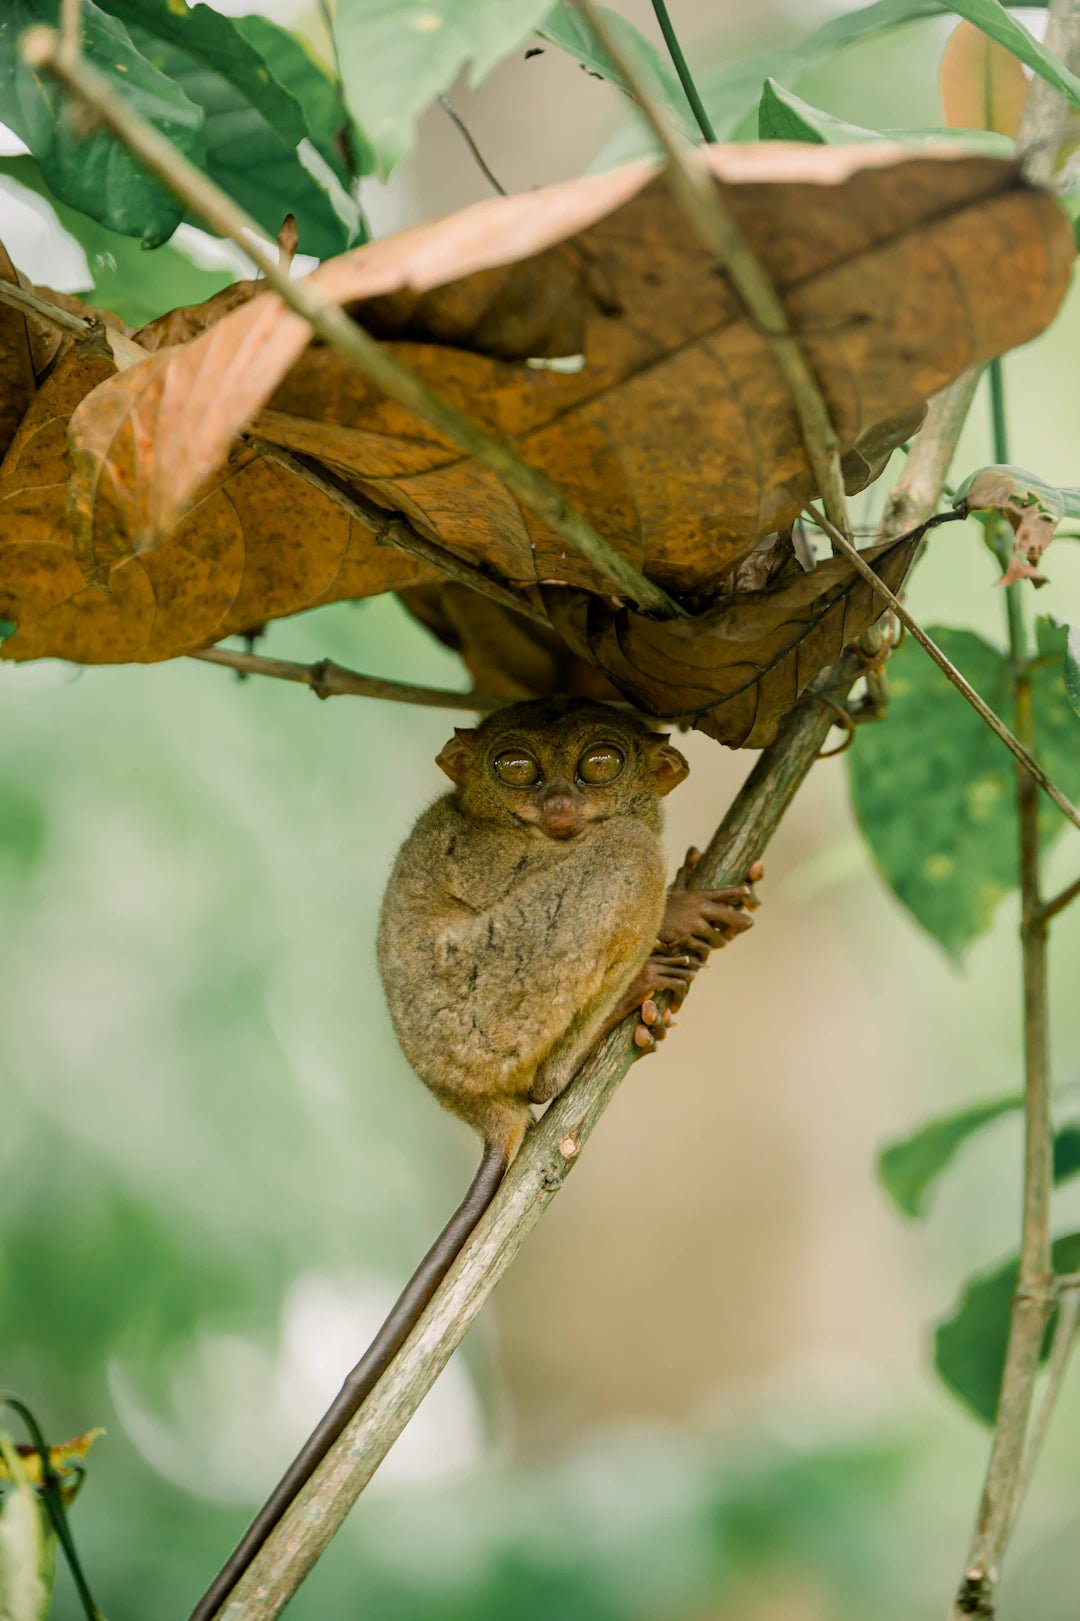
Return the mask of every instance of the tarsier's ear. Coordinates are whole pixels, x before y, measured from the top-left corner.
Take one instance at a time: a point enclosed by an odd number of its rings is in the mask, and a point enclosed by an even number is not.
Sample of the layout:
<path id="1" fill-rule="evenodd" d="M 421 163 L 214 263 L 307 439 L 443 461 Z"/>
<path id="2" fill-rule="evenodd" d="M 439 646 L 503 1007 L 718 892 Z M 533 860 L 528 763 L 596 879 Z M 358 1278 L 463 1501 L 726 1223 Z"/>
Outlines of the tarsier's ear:
<path id="1" fill-rule="evenodd" d="M 475 749 L 477 730 L 473 728 L 455 728 L 454 735 L 444 746 L 436 759 L 436 764 L 456 783 L 460 783 L 464 776 Z"/>
<path id="2" fill-rule="evenodd" d="M 669 734 L 652 734 L 647 747 L 647 755 L 657 791 L 661 795 L 666 795 L 689 775 L 689 765 L 683 755 L 669 743 Z"/>

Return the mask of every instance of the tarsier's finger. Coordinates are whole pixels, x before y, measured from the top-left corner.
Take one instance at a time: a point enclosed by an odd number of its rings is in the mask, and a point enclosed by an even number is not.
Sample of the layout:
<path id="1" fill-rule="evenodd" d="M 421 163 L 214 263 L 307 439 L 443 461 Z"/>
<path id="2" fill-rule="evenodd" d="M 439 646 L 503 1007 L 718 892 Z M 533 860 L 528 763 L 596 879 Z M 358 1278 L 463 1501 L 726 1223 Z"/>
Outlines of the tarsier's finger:
<path id="1" fill-rule="evenodd" d="M 650 1028 L 643 1024 L 639 1024 L 635 1030 L 634 1039 L 635 1045 L 645 1053 L 656 1052 L 656 1040 Z"/>
<path id="2" fill-rule="evenodd" d="M 753 927 L 753 919 L 744 908 L 711 901 L 703 909 L 703 923 L 706 929 L 721 929 L 733 934 L 745 932 Z M 696 929 L 695 934 L 701 931 Z"/>
<path id="3" fill-rule="evenodd" d="M 650 998 L 641 1003 L 640 1014 L 641 1021 L 647 1026 L 653 1026 L 660 1018 L 660 1012 L 655 1002 Z"/>
<path id="4" fill-rule="evenodd" d="M 668 1028 L 674 1027 L 677 1022 L 674 1016 L 675 1009 L 670 1006 L 663 1011 L 662 1017 L 664 1025 Z"/>

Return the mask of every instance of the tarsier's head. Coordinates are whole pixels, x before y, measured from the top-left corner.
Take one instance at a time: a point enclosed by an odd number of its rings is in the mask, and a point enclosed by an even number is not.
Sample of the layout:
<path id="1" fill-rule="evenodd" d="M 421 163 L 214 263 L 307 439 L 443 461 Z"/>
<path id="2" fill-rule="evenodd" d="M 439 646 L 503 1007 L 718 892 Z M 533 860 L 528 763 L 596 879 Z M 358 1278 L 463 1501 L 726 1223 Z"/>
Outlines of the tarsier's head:
<path id="1" fill-rule="evenodd" d="M 606 705 L 580 699 L 544 699 L 512 705 L 489 716 L 477 729 L 457 729 L 436 760 L 456 785 L 458 802 L 471 817 L 501 825 L 516 825 L 538 836 L 561 841 L 582 837 L 611 815 L 636 815 L 659 827 L 659 800 L 686 777 L 689 765 L 664 734 L 654 732 L 634 717 Z"/>

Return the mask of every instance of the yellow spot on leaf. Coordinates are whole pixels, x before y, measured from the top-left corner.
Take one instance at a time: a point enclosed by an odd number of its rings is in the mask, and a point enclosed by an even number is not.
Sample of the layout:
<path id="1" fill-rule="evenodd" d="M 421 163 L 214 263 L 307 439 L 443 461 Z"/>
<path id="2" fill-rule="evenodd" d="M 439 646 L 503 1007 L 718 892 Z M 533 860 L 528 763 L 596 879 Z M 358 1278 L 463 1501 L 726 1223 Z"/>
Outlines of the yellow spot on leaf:
<path id="1" fill-rule="evenodd" d="M 423 12 L 416 15 L 412 20 L 412 26 L 416 31 L 425 32 L 433 32 L 441 28 L 443 20 L 438 14 L 431 12 Z"/>
<path id="2" fill-rule="evenodd" d="M 924 863 L 922 871 L 924 876 L 933 881 L 940 882 L 951 876 L 955 869 L 955 859 L 943 853 L 939 853 L 928 858 Z"/>
<path id="3" fill-rule="evenodd" d="M 1004 785 L 999 777 L 987 777 L 969 784 L 965 792 L 965 796 L 968 813 L 973 821 L 984 822 L 990 818 L 1004 791 Z"/>

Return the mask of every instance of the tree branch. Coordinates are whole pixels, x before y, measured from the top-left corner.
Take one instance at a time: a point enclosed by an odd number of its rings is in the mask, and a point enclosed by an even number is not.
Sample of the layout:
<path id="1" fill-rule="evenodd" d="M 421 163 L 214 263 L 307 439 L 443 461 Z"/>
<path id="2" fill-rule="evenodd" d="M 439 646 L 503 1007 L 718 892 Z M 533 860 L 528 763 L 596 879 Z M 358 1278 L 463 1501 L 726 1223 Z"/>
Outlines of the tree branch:
<path id="1" fill-rule="evenodd" d="M 631 60 L 591 0 L 575 0 L 599 42 L 628 87 L 665 154 L 671 187 L 687 218 L 707 248 L 714 253 L 761 335 L 766 339 L 790 393 L 800 425 L 804 446 L 827 512 L 839 530 L 850 532 L 837 437 L 822 392 L 771 279 L 721 198 L 711 176 L 687 152 Z"/>
<path id="2" fill-rule="evenodd" d="M 1080 897 L 1080 877 L 1057 895 L 1045 903 L 1042 909 L 1042 917 L 1048 921 L 1057 915 L 1075 900 Z"/>
<path id="3" fill-rule="evenodd" d="M 999 739 L 1010 751 L 1029 778 L 1043 790 L 1051 800 L 1076 827 L 1080 830 L 1080 811 L 1052 781 L 1030 752 L 987 704 L 910 613 L 901 600 L 873 570 L 854 546 L 827 518 L 808 503 L 806 508 L 835 545 L 888 605 L 914 638 Z"/>
<path id="4" fill-rule="evenodd" d="M 230 668 L 242 673 L 259 675 L 306 685 L 321 699 L 339 695 L 354 695 L 428 707 L 489 712 L 505 706 L 514 700 L 508 698 L 413 685 L 360 674 L 326 659 L 310 665 L 216 646 L 189 653 L 187 657 Z"/>
<path id="5" fill-rule="evenodd" d="M 406 1424 L 580 1155 L 582 1147 L 633 1061 L 636 1016 L 631 1016 L 593 1049 L 568 1089 L 531 1132 L 488 1211 L 401 1352 L 260 1551 L 218 1615 L 221 1621 L 268 1621 L 280 1611 L 329 1544 L 349 1510 Z M 818 754 L 834 718 L 824 706 L 810 703 L 788 715 L 777 741 L 764 752 L 706 850 L 690 882 L 716 888 L 743 881 L 752 862 L 759 858 Z"/>
<path id="6" fill-rule="evenodd" d="M 402 365 L 389 352 L 305 279 L 291 279 L 254 221 L 158 131 L 113 96 L 106 80 L 83 60 L 67 61 L 55 30 L 40 26 L 28 30 L 22 38 L 22 55 L 30 65 L 53 73 L 80 105 L 84 105 L 188 207 L 219 234 L 237 243 L 285 304 L 309 323 L 313 331 L 372 380 L 384 393 L 434 426 L 440 433 L 494 473 L 522 503 L 536 513 L 591 565 L 609 589 L 661 618 L 684 616 L 685 610 L 661 588 L 638 572 L 602 537 L 548 476 L 520 459 L 509 442 L 489 432 Z"/>
<path id="7" fill-rule="evenodd" d="M 581 1148 L 635 1057 L 632 1018 L 603 1040 L 588 1057 L 565 1094 L 555 1102 L 535 1128 L 482 1221 L 397 1358 L 264 1545 L 218 1615 L 218 1621 L 272 1621 L 325 1550 L 358 1497 L 405 1426 L 580 1154 Z M 786 717 L 776 741 L 763 753 L 708 846 L 690 882 L 715 887 L 741 881 L 754 860 L 759 859 L 819 753 L 834 720 L 829 707 L 809 700 Z M 910 528 L 933 514 L 964 417 L 953 396 L 932 401 L 926 424 L 909 457 L 879 537 L 885 542 L 905 532 L 900 513 Z M 820 678 L 819 685 L 851 686 L 861 669 L 857 660 L 849 658 Z"/>

